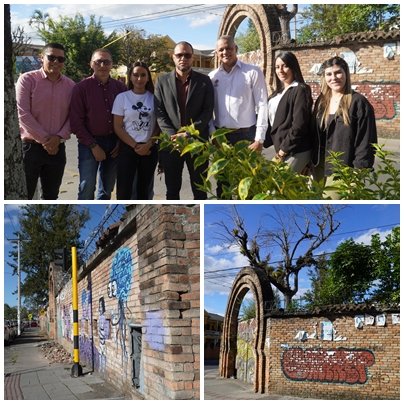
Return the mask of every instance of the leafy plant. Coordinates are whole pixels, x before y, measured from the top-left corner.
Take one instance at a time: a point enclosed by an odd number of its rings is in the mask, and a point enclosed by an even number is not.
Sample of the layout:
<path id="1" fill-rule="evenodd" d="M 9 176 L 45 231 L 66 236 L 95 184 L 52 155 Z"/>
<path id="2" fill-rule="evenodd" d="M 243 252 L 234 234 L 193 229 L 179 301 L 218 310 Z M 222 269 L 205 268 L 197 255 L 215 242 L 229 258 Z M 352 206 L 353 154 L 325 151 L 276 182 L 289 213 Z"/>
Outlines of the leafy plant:
<path id="1" fill-rule="evenodd" d="M 218 182 L 222 185 L 222 199 L 253 200 L 309 200 L 330 199 L 325 192 L 330 191 L 336 191 L 341 199 L 391 199 L 398 200 L 400 196 L 400 185 L 399 170 L 394 164 L 390 157 L 392 153 L 383 150 L 381 146 L 375 145 L 376 155 L 380 160 L 377 170 L 352 168 L 344 165 L 341 161 L 339 153 L 332 153 L 329 160 L 333 167 L 335 185 L 326 187 L 323 181 L 315 182 L 308 176 L 298 174 L 291 170 L 286 163 L 268 160 L 260 153 L 250 150 L 247 142 L 239 142 L 233 146 L 226 141 L 226 134 L 232 131 L 228 129 L 218 129 L 213 133 L 208 141 L 201 138 L 194 125 L 180 128 L 180 132 L 186 132 L 191 136 L 179 137 L 173 142 L 169 135 L 163 133 L 158 137 L 161 149 L 177 150 L 183 155 L 189 153 L 195 157 L 195 168 L 209 161 L 206 178 L 200 187 L 212 198 L 217 198 L 212 188 L 212 180 Z"/>

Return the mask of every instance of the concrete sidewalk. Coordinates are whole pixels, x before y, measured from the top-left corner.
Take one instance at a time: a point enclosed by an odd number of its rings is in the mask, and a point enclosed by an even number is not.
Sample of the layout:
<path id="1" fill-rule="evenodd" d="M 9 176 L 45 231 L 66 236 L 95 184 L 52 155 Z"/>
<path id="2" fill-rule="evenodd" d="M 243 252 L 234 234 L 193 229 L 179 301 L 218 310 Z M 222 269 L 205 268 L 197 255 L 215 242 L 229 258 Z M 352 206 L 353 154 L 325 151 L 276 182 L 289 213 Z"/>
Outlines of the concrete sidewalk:
<path id="1" fill-rule="evenodd" d="M 207 400 L 310 400 L 303 398 L 266 393 L 262 394 L 253 392 L 253 386 L 236 379 L 225 379 L 220 377 L 218 373 L 218 366 L 205 364 L 204 369 L 204 399 Z"/>
<path id="2" fill-rule="evenodd" d="M 66 142 L 66 146 L 67 162 L 59 196 L 59 200 L 77 200 L 79 178 L 78 169 L 78 160 L 77 141 L 74 136 L 70 140 Z M 384 150 L 394 153 L 395 154 L 391 158 L 399 163 L 400 157 L 400 139 L 386 139 L 382 138 L 377 142 L 383 146 Z M 156 169 L 154 191 L 155 193 L 154 200 L 165 200 L 166 189 L 164 179 L 164 175 L 158 174 Z M 183 176 L 183 181 L 181 193 L 181 200 L 192 200 L 193 198 L 190 184 L 188 171 L 186 167 L 184 167 Z M 274 148 L 272 147 L 263 150 L 263 155 L 270 160 L 274 157 Z M 112 196 L 112 200 L 116 199 L 115 191 Z M 211 189 L 215 189 L 214 185 Z"/>
<path id="3" fill-rule="evenodd" d="M 76 378 L 70 377 L 72 364 L 50 364 L 40 351 L 39 346 L 45 340 L 38 329 L 28 329 L 9 346 L 4 348 L 4 370 L 5 374 L 4 385 L 4 398 L 11 400 L 86 400 L 100 399 L 121 400 L 127 399 L 112 386 L 106 382 L 96 372 L 88 373 L 83 368 L 84 376 Z"/>

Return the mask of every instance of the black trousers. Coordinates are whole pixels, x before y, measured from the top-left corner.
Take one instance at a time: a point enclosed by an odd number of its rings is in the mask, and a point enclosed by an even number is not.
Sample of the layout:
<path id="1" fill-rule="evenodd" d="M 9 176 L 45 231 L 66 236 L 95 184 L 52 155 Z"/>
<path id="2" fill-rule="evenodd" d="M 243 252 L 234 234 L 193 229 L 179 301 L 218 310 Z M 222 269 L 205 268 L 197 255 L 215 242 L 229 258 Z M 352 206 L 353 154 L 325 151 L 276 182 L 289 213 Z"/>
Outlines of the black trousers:
<path id="1" fill-rule="evenodd" d="M 60 186 L 62 182 L 66 161 L 65 144 L 63 143 L 59 145 L 59 149 L 57 155 L 49 155 L 40 143 L 23 142 L 22 148 L 23 150 L 23 162 L 27 186 L 28 195 L 28 199 L 33 199 L 39 178 L 41 183 L 42 191 L 41 199 L 46 200 L 56 200 L 58 197 Z"/>
<path id="2" fill-rule="evenodd" d="M 117 199 L 119 200 L 132 199 L 133 194 L 135 194 L 138 200 L 149 200 L 151 194 L 150 189 L 153 183 L 155 171 L 158 160 L 157 144 L 151 148 L 151 154 L 147 156 L 141 156 L 136 153 L 133 148 L 122 142 L 120 148 L 118 159 L 117 174 Z"/>
<path id="3" fill-rule="evenodd" d="M 171 152 L 166 150 L 160 151 L 160 159 L 164 172 L 166 188 L 166 200 L 180 200 L 180 192 L 182 184 L 182 177 L 184 164 L 186 164 L 189 172 L 192 191 L 193 192 L 194 200 L 203 200 L 207 199 L 207 193 L 198 189 L 198 185 L 203 184 L 202 176 L 206 176 L 206 172 L 208 165 L 208 163 L 202 165 L 195 169 L 194 166 L 194 162 L 195 158 L 188 154 L 182 157 L 178 151 Z"/>

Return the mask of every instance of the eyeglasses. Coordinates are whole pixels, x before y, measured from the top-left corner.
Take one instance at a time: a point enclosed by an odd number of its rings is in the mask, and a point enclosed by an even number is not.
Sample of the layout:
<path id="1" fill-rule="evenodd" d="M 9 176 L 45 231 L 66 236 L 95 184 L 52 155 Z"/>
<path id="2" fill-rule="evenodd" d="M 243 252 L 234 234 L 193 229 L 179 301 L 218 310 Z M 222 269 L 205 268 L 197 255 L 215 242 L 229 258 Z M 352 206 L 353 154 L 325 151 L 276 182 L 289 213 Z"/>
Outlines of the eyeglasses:
<path id="1" fill-rule="evenodd" d="M 174 54 L 174 55 L 177 59 L 181 59 L 182 57 L 186 59 L 188 59 L 192 58 L 192 54 L 190 53 L 177 53 L 179 54 Z"/>
<path id="2" fill-rule="evenodd" d="M 60 63 L 64 63 L 66 59 L 66 58 L 62 56 L 58 56 L 47 54 L 46 53 L 47 60 L 51 62 L 55 62 L 56 60 Z"/>
<path id="3" fill-rule="evenodd" d="M 112 65 L 112 61 L 108 59 L 99 59 L 97 60 L 93 60 L 93 64 L 94 63 L 98 66 L 102 66 L 100 65 L 104 64 L 104 66 L 108 66 Z"/>

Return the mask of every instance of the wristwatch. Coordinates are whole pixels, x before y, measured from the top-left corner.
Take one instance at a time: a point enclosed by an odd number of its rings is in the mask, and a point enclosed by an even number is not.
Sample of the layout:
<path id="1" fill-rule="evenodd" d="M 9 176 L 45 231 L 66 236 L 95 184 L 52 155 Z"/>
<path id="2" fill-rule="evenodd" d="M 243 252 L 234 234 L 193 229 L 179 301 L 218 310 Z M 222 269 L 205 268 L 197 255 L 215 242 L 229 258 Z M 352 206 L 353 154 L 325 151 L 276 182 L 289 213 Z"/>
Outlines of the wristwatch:
<path id="1" fill-rule="evenodd" d="M 94 142 L 90 144 L 89 147 L 91 149 L 92 149 L 98 145 L 96 144 L 98 143 Z"/>

